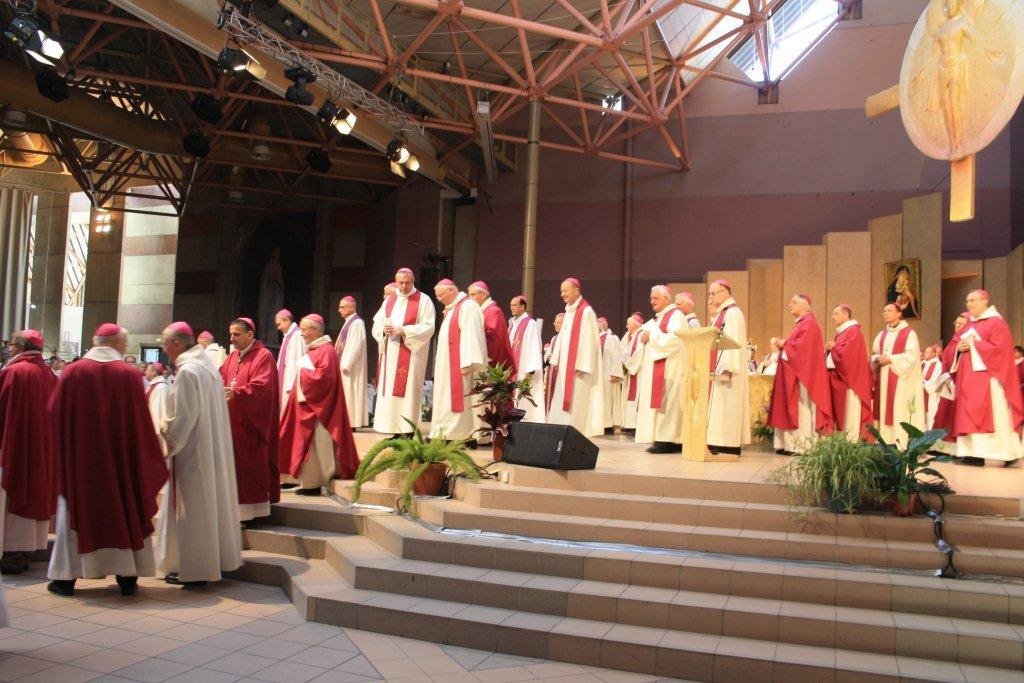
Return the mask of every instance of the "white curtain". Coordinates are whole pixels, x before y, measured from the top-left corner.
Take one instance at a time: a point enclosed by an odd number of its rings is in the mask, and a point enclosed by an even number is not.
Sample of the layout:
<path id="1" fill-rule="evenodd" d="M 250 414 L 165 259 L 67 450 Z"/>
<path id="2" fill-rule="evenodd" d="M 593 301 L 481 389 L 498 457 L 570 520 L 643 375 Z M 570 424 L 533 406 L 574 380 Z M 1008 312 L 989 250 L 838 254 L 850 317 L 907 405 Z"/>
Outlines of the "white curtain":
<path id="1" fill-rule="evenodd" d="M 29 233 L 31 221 L 32 193 L 25 190 L 0 187 L 0 338 L 9 339 L 13 331 L 23 329 L 26 325 Z"/>

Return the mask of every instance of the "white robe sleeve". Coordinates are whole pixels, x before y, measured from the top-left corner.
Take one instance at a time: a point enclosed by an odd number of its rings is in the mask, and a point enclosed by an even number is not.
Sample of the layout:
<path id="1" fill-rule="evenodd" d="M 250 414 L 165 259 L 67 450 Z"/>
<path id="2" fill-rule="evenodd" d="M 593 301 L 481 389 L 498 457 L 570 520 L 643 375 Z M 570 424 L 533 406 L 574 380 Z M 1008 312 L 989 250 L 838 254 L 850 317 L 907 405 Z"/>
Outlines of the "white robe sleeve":
<path id="1" fill-rule="evenodd" d="M 601 370 L 601 352 L 600 335 L 594 310 L 589 307 L 582 312 L 582 316 L 580 328 L 579 343 L 575 370 L 587 374 L 593 375 Z M 578 307 L 574 315 L 581 314 Z M 571 321 L 567 321 L 563 326 L 567 325 Z"/>
<path id="2" fill-rule="evenodd" d="M 742 348 L 722 351 L 718 355 L 718 361 L 715 371 L 717 375 L 727 371 L 733 374 L 738 374 L 746 368 L 746 348 Z M 745 320 L 741 311 L 735 307 L 727 309 L 723 323 L 723 334 L 742 344 L 747 338 Z"/>
<path id="3" fill-rule="evenodd" d="M 607 376 L 612 377 L 620 378 L 624 377 L 623 365 L 621 361 L 622 355 L 622 346 L 618 337 L 613 334 L 609 334 L 605 342 L 603 352 L 604 370 Z"/>
<path id="4" fill-rule="evenodd" d="M 551 340 L 548 348 L 545 353 L 545 359 L 551 366 L 557 366 L 559 358 L 559 339 L 561 335 L 560 333 L 556 333 Z"/>
<path id="5" fill-rule="evenodd" d="M 403 342 L 410 351 L 415 353 L 429 344 L 435 330 L 435 312 L 433 302 L 425 293 L 421 293 L 419 301 L 419 309 L 416 323 L 402 326 L 403 332 Z"/>
<path id="6" fill-rule="evenodd" d="M 911 330 L 908 336 L 906 346 L 904 352 L 899 354 L 890 354 L 891 363 L 889 367 L 897 376 L 901 377 L 905 376 L 912 370 L 920 367 L 920 362 L 921 350 L 919 344 L 918 337 L 915 331 Z"/>
<path id="7" fill-rule="evenodd" d="M 381 345 L 384 341 L 384 328 L 386 319 L 385 310 L 386 300 L 374 315 L 371 331 L 372 337 Z"/>
<path id="8" fill-rule="evenodd" d="M 528 374 L 541 370 L 543 364 L 541 339 L 538 325 L 535 320 L 530 320 L 522 338 L 519 360 L 519 378 L 524 377 Z"/>
<path id="9" fill-rule="evenodd" d="M 460 364 L 462 369 L 470 368 L 474 370 L 486 366 L 488 358 L 484 333 L 484 323 L 481 309 L 474 301 L 470 300 L 459 308 L 460 342 Z"/>
<path id="10" fill-rule="evenodd" d="M 345 340 L 344 346 L 340 360 L 340 367 L 343 373 L 351 375 L 357 364 L 365 357 L 366 347 L 366 341 L 365 324 L 363 320 L 359 319 L 352 322 Z"/>
<path id="11" fill-rule="evenodd" d="M 164 415 L 160 430 L 166 442 L 166 457 L 171 458 L 184 448 L 199 421 L 200 413 L 200 388 L 193 373 L 185 371 L 178 374 L 175 383 L 165 392 Z"/>
<path id="12" fill-rule="evenodd" d="M 871 365 L 877 365 L 878 356 L 882 354 L 881 345 L 881 340 L 882 332 L 877 333 L 872 342 L 872 354 L 870 359 Z"/>

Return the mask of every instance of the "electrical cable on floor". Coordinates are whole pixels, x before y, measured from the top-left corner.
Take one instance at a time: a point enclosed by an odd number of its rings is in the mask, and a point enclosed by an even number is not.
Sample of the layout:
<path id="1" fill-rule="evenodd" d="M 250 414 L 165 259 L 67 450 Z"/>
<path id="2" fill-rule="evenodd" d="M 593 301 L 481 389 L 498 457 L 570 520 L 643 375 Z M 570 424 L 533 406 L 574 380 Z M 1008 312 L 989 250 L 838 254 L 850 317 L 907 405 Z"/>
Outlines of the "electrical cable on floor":
<path id="1" fill-rule="evenodd" d="M 946 558 L 945 567 L 935 570 L 934 575 L 940 578 L 949 578 L 956 579 L 963 578 L 964 574 L 954 566 L 954 555 L 957 549 L 944 538 L 946 501 L 943 494 L 934 491 L 934 495 L 938 496 L 940 504 L 938 508 L 928 507 L 926 515 L 933 521 L 933 531 L 935 538 L 935 546 Z"/>

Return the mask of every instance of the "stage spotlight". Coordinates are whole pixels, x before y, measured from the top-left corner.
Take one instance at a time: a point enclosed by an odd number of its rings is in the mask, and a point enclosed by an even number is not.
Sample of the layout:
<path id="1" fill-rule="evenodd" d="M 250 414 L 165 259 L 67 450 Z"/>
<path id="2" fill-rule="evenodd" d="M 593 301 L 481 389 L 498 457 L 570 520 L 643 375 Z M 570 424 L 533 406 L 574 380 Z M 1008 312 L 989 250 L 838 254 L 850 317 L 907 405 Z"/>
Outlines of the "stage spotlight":
<path id="1" fill-rule="evenodd" d="M 256 80 L 263 79 L 268 71 L 255 58 L 243 49 L 226 47 L 218 54 L 218 70 L 227 75 L 246 75 Z"/>
<path id="2" fill-rule="evenodd" d="M 404 179 L 406 178 L 405 170 L 401 165 L 393 161 L 389 161 L 390 169 L 392 173 Z"/>
<path id="3" fill-rule="evenodd" d="M 285 70 L 285 76 L 295 84 L 286 90 L 285 97 L 287 101 L 303 106 L 308 106 L 312 105 L 314 98 L 313 93 L 306 89 L 306 85 L 315 81 L 317 76 L 304 67 L 298 65 Z"/>
<path id="4" fill-rule="evenodd" d="M 398 164 L 403 164 L 410 159 L 411 154 L 405 142 L 400 136 L 396 136 L 388 145 L 386 149 L 386 157 L 391 161 Z"/>
<path id="5" fill-rule="evenodd" d="M 217 124 L 223 116 L 220 101 L 205 93 L 199 92 L 195 97 L 191 104 L 191 108 L 198 118 L 211 124 Z"/>
<path id="6" fill-rule="evenodd" d="M 309 34 L 309 30 L 307 26 L 303 24 L 300 27 L 297 32 L 300 37 L 304 38 L 308 38 Z"/>
<path id="7" fill-rule="evenodd" d="M 182 140 L 183 151 L 189 155 L 198 158 L 204 158 L 210 153 L 210 141 L 206 136 L 198 132 L 193 131 L 184 136 Z"/>
<path id="8" fill-rule="evenodd" d="M 23 49 L 30 57 L 47 66 L 55 66 L 64 54 L 63 46 L 41 29 L 35 19 L 25 13 L 15 17 L 4 32 L 4 36 Z"/>
<path id="9" fill-rule="evenodd" d="M 345 108 L 337 105 L 329 100 L 325 100 L 321 106 L 317 113 L 318 118 L 326 125 L 332 127 L 341 135 L 348 135 L 352 130 L 357 120 L 356 115 Z"/>
<path id="10" fill-rule="evenodd" d="M 69 95 L 69 90 L 65 79 L 54 71 L 46 70 L 37 74 L 35 79 L 38 92 L 46 98 L 58 103 L 68 99 Z"/>
<path id="11" fill-rule="evenodd" d="M 420 166 L 418 159 L 414 154 L 410 154 L 410 155 L 405 165 L 409 170 L 415 172 L 419 170 Z"/>
<path id="12" fill-rule="evenodd" d="M 307 154 L 306 159 L 307 163 L 312 170 L 321 173 L 326 173 L 330 170 L 332 163 L 327 153 L 319 149 L 313 149 Z"/>

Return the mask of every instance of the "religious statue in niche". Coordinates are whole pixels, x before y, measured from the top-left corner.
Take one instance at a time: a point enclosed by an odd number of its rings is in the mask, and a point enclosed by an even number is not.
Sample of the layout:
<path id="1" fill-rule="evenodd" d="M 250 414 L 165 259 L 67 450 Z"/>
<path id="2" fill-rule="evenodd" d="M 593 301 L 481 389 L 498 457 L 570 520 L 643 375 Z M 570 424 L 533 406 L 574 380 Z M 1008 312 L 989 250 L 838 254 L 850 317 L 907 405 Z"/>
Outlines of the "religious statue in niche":
<path id="1" fill-rule="evenodd" d="M 284 280 L 283 272 L 280 262 L 280 251 L 279 247 L 274 247 L 260 277 L 259 288 L 258 327 L 258 338 L 262 341 L 275 347 L 278 345 L 278 331 L 275 325 L 275 313 L 283 307 Z"/>
<path id="2" fill-rule="evenodd" d="M 865 109 L 869 118 L 898 108 L 908 136 L 917 148 L 929 157 L 951 162 L 951 186 L 950 219 L 954 221 L 972 220 L 974 214 L 975 155 L 990 143 L 1008 123 L 1024 95 L 1024 3 L 1019 0 L 931 0 L 918 20 L 908 42 L 901 69 L 899 84 L 868 98 Z"/>
<path id="3" fill-rule="evenodd" d="M 886 272 L 888 285 L 886 295 L 886 303 L 895 303 L 903 313 L 903 319 L 917 319 L 921 317 L 920 276 L 920 259 L 908 259 L 886 263 Z"/>

